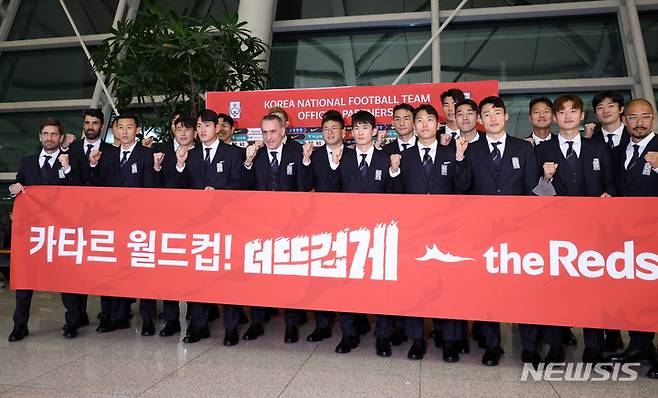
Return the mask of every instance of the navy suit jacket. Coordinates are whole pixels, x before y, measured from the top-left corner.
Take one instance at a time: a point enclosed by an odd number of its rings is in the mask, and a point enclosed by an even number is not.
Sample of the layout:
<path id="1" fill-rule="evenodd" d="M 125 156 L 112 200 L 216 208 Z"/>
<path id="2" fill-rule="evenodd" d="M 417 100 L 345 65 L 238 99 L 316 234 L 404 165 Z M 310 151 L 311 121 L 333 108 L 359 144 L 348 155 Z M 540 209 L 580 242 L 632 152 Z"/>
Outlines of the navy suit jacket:
<path id="1" fill-rule="evenodd" d="M 39 164 L 39 152 L 22 158 L 16 177 L 16 181 L 24 186 L 39 185 L 77 185 L 79 181 L 72 164 L 69 173 L 65 174 L 60 173 L 61 163 L 56 158 L 46 177 L 42 176 Z"/>
<path id="2" fill-rule="evenodd" d="M 389 173 L 390 163 L 390 155 L 380 150 L 374 150 L 365 181 L 361 181 L 358 165 L 357 157 L 357 153 L 355 149 L 345 148 L 338 168 L 334 173 L 337 173 L 337 182 L 340 186 L 341 192 L 360 193 L 385 193 L 390 191 L 390 177 Z"/>
<path id="3" fill-rule="evenodd" d="M 268 154 L 268 150 L 266 146 L 261 147 L 254 158 L 251 168 L 241 167 L 241 174 L 243 183 L 245 189 L 249 189 L 265 191 L 271 190 L 282 191 L 309 191 L 312 187 L 312 174 L 311 165 L 307 166 L 303 165 L 302 158 L 302 146 L 298 143 L 292 140 L 288 139 L 286 144 L 283 145 L 281 156 L 279 160 L 278 182 L 278 186 L 275 190 L 273 184 L 273 178 Z"/>
<path id="4" fill-rule="evenodd" d="M 67 152 L 70 157 L 70 162 L 75 170 L 78 177 L 79 184 L 85 186 L 89 186 L 93 185 L 92 180 L 92 173 L 93 171 L 85 154 L 87 149 L 84 145 L 84 140 L 78 139 L 70 145 Z M 103 141 L 101 141 L 99 149 L 102 153 L 99 163 L 107 161 L 105 159 L 109 157 L 112 152 L 117 150 L 114 146 Z"/>
<path id="5" fill-rule="evenodd" d="M 648 151 L 658 151 L 658 137 L 653 133 L 653 137 L 649 142 L 644 151 L 640 154 L 640 158 L 630 170 L 625 170 L 626 152 L 627 146 L 620 145 L 614 148 L 612 153 L 615 173 L 618 188 L 620 196 L 658 196 L 658 173 L 648 169 L 652 166 L 643 159 Z M 645 174 L 647 170 L 649 175 Z"/>
<path id="6" fill-rule="evenodd" d="M 602 129 L 601 125 L 597 124 L 594 129 L 593 134 L 591 138 L 594 141 L 605 143 L 607 146 L 607 137 L 603 135 Z M 620 142 L 619 146 L 626 148 L 630 140 L 630 135 L 626 127 L 624 126 L 622 133 Z"/>
<path id="7" fill-rule="evenodd" d="M 399 138 L 396 138 L 396 139 L 385 145 L 381 147 L 381 150 L 390 155 L 395 154 L 400 154 L 401 152 L 399 146 Z M 411 144 L 408 148 L 406 149 L 411 149 Z M 416 141 L 417 143 L 417 138 Z"/>
<path id="8" fill-rule="evenodd" d="M 579 161 L 582 166 L 583 176 L 582 174 L 583 191 L 586 196 L 599 196 L 605 192 L 611 195 L 615 196 L 617 192 L 614 180 L 612 159 L 609 148 L 606 144 L 581 137 L 581 145 Z M 543 177 L 543 164 L 546 162 L 553 162 L 559 164 L 552 181 L 552 184 L 558 196 L 567 196 L 568 192 L 567 188 L 568 178 L 565 174 L 567 169 L 566 160 L 559 146 L 559 139 L 555 136 L 551 140 L 542 142 L 535 147 L 538 166 L 539 175 Z"/>
<path id="9" fill-rule="evenodd" d="M 391 189 L 393 193 L 433 194 L 451 194 L 456 193 L 456 184 L 458 172 L 464 172 L 464 167 L 460 167 L 462 162 L 456 162 L 455 157 L 455 151 L 437 143 L 437 151 L 430 176 L 426 178 L 418 146 L 416 145 L 404 151 L 400 164 L 400 174 L 391 180 Z"/>
<path id="10" fill-rule="evenodd" d="M 183 171 L 178 173 L 174 165 L 174 169 L 178 174 L 179 181 L 178 188 L 185 188 L 202 189 L 208 186 L 218 189 L 238 189 L 242 188 L 241 177 L 241 171 L 242 165 L 240 149 L 234 146 L 219 141 L 215 156 L 207 167 L 204 162 L 205 154 L 204 149 L 202 144 L 196 145 L 193 149 L 189 151 L 185 167 Z"/>
<path id="11" fill-rule="evenodd" d="M 155 172 L 153 168 L 153 151 L 149 148 L 145 147 L 138 141 L 127 160 L 122 167 L 119 162 L 122 154 L 121 148 L 117 148 L 112 154 L 102 153 L 101 158 L 105 158 L 105 162 L 101 162 L 92 170 L 92 185 L 99 186 L 126 187 L 156 187 L 156 179 Z"/>
<path id="12" fill-rule="evenodd" d="M 469 145 L 464 160 L 466 169 L 458 177 L 458 188 L 460 192 L 483 195 L 530 195 L 540 179 L 537 170 L 537 164 L 532 144 L 524 140 L 507 135 L 505 148 L 499 170 L 496 169 L 492 160 L 486 136 L 479 139 Z"/>
<path id="13" fill-rule="evenodd" d="M 311 163 L 313 178 L 313 186 L 316 192 L 340 192 L 340 187 L 337 182 L 335 173 L 331 169 L 328 156 L 326 144 L 314 149 L 311 156 Z"/>

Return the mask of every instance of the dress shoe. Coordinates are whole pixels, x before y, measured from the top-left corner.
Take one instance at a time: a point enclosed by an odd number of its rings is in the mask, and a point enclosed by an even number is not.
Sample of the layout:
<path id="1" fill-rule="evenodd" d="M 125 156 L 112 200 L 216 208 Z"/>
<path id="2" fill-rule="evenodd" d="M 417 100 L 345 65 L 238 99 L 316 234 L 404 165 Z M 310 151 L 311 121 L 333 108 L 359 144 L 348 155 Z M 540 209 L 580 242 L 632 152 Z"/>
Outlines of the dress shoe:
<path id="1" fill-rule="evenodd" d="M 497 366 L 499 363 L 501 357 L 504 352 L 501 347 L 497 347 L 487 348 L 482 358 L 482 363 L 487 366 Z"/>
<path id="2" fill-rule="evenodd" d="M 442 346 L 443 342 L 443 338 L 442 331 L 440 330 L 434 330 L 432 336 L 435 348 L 439 348 Z"/>
<path id="3" fill-rule="evenodd" d="M 225 331 L 225 335 L 223 341 L 223 345 L 226 346 L 233 346 L 238 344 L 239 342 L 239 338 L 238 333 L 236 329 L 230 329 L 232 330 L 227 330 Z"/>
<path id="4" fill-rule="evenodd" d="M 653 379 L 658 379 L 658 364 L 654 364 L 654 366 L 653 366 L 648 370 L 647 377 Z"/>
<path id="5" fill-rule="evenodd" d="M 284 339 L 284 342 L 289 344 L 297 342 L 299 338 L 298 329 L 296 326 L 291 326 L 286 328 Z"/>
<path id="6" fill-rule="evenodd" d="M 15 342 L 23 340 L 25 337 L 29 335 L 29 332 L 26 326 L 14 326 L 14 327 L 8 338 L 9 343 L 10 342 Z"/>
<path id="7" fill-rule="evenodd" d="M 307 341 L 310 342 L 319 342 L 327 338 L 330 338 L 332 335 L 331 329 L 327 328 L 316 328 L 311 334 L 307 336 Z"/>
<path id="8" fill-rule="evenodd" d="M 568 328 L 564 331 L 563 340 L 563 344 L 569 346 L 573 346 L 577 345 L 577 340 L 571 329 L 572 328 Z"/>
<path id="9" fill-rule="evenodd" d="M 458 350 L 459 342 L 452 342 L 444 341 L 443 346 L 443 351 L 442 358 L 443 356 L 443 361 L 448 362 L 457 362 L 459 359 L 459 348 Z"/>
<path id="10" fill-rule="evenodd" d="M 626 351 L 619 353 L 613 354 L 606 357 L 606 362 L 620 363 L 635 362 L 649 362 L 653 360 L 656 356 L 656 352 L 655 348 L 651 347 L 651 348 L 642 350 Z"/>
<path id="11" fill-rule="evenodd" d="M 298 324 L 301 325 L 308 323 L 308 316 L 306 311 L 301 311 L 299 317 L 299 319 Z"/>
<path id="12" fill-rule="evenodd" d="M 245 324 L 249 323 L 249 320 L 244 310 L 245 309 L 240 309 L 239 318 L 239 323 L 241 324 Z"/>
<path id="13" fill-rule="evenodd" d="M 582 362 L 587 363 L 591 363 L 595 364 L 600 363 L 604 361 L 604 359 L 601 353 L 601 351 L 589 348 L 586 347 L 583 352 L 582 357 Z"/>
<path id="14" fill-rule="evenodd" d="M 400 330 L 394 330 L 392 334 L 391 333 L 390 341 L 392 346 L 400 346 L 402 343 L 407 341 L 408 339 L 404 331 Z"/>
<path id="15" fill-rule="evenodd" d="M 153 321 L 144 321 L 141 332 L 142 337 L 143 336 L 153 336 L 155 333 L 155 329 Z"/>
<path id="16" fill-rule="evenodd" d="M 183 340 L 184 343 L 195 343 L 201 340 L 209 337 L 209 331 L 207 327 L 204 327 L 199 330 L 196 330 L 192 328 L 188 328 L 188 330 L 186 335 Z"/>
<path id="17" fill-rule="evenodd" d="M 349 353 L 353 349 L 357 348 L 360 342 L 359 336 L 343 336 L 343 337 L 335 349 L 335 353 L 342 353 L 340 354 Z"/>
<path id="18" fill-rule="evenodd" d="M 62 335 L 66 338 L 71 339 L 72 339 L 76 338 L 78 334 L 77 329 L 76 327 L 72 326 L 66 326 Z"/>
<path id="19" fill-rule="evenodd" d="M 557 346 L 551 346 L 548 353 L 547 354 L 545 360 L 546 363 L 564 363 L 565 361 L 565 355 L 563 347 L 561 345 Z"/>
<path id="20" fill-rule="evenodd" d="M 522 353 L 521 359 L 523 363 L 530 363 L 536 369 L 538 368 L 540 363 L 543 362 L 541 357 L 538 351 L 534 350 L 523 350 Z"/>
<path id="21" fill-rule="evenodd" d="M 113 328 L 117 330 L 126 329 L 130 328 L 130 323 L 128 319 L 124 320 L 113 322 Z"/>
<path id="22" fill-rule="evenodd" d="M 242 338 L 244 339 L 242 340 L 254 340 L 263 335 L 264 334 L 264 330 L 262 324 L 252 324 L 244 334 Z"/>
<path id="23" fill-rule="evenodd" d="M 174 321 L 167 321 L 165 325 L 161 331 L 159 332 L 159 336 L 166 337 L 168 337 L 180 332 L 181 328 L 180 321 L 176 320 Z"/>
<path id="24" fill-rule="evenodd" d="M 426 346 L 424 340 L 420 339 L 415 339 L 412 344 L 407 354 L 408 359 L 415 360 L 421 360 L 424 355 L 426 350 Z"/>
<path id="25" fill-rule="evenodd" d="M 106 333 L 114 331 L 115 329 L 111 322 L 109 320 L 103 319 L 100 323 L 98 327 L 96 328 L 96 332 L 102 333 Z"/>
<path id="26" fill-rule="evenodd" d="M 391 356 L 392 353 L 390 340 L 385 338 L 378 338 L 376 341 L 376 354 L 381 357 L 386 357 Z"/>
<path id="27" fill-rule="evenodd" d="M 604 341 L 603 351 L 608 352 L 615 352 L 624 348 L 623 340 L 619 334 L 614 333 L 607 335 Z"/>

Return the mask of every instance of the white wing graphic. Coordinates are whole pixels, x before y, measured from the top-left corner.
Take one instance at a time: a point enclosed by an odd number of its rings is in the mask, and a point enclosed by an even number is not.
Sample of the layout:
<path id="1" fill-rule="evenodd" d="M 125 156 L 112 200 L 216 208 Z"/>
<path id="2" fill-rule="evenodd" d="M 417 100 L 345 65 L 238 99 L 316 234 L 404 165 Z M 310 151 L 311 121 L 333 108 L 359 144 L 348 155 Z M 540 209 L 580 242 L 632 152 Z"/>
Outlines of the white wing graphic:
<path id="1" fill-rule="evenodd" d="M 474 261 L 474 259 L 470 258 L 455 256 L 450 253 L 442 253 L 435 243 L 432 248 L 426 247 L 426 253 L 421 257 L 415 259 L 421 261 L 437 260 L 438 261 L 452 263 L 466 261 Z"/>

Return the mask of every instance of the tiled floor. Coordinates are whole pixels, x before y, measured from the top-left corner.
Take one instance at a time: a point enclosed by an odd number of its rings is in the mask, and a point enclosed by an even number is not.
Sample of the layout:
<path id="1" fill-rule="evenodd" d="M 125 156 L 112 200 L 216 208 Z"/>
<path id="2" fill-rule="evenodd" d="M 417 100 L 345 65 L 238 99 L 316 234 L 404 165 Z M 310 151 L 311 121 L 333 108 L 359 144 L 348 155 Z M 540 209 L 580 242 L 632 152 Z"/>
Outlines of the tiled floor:
<path id="1" fill-rule="evenodd" d="M 289 345 L 283 343 L 283 319 L 279 316 L 268 323 L 265 336 L 251 342 L 241 341 L 236 347 L 224 347 L 221 343 L 221 321 L 212 323 L 211 338 L 195 344 L 182 344 L 180 335 L 168 338 L 139 336 L 140 320 L 133 320 L 134 328 L 101 335 L 94 331 L 96 323 L 81 329 L 78 339 L 68 340 L 61 336 L 63 310 L 58 293 L 35 293 L 29 326 L 31 335 L 19 343 L 8 343 L 6 339 L 12 327 L 13 292 L 0 288 L 0 396 L 7 397 L 309 397 L 434 397 L 438 396 L 495 397 L 594 397 L 603 396 L 658 397 L 658 381 L 645 378 L 646 367 L 641 368 L 638 380 L 631 382 L 521 382 L 520 346 L 517 329 L 510 325 L 503 325 L 503 337 L 506 353 L 499 367 L 487 368 L 479 363 L 483 351 L 475 347 L 457 363 L 449 364 L 442 361 L 440 351 L 432 347 L 422 362 L 405 359 L 408 343 L 401 347 L 395 347 L 391 358 L 378 358 L 374 351 L 374 336 L 369 334 L 358 349 L 347 355 L 335 354 L 334 349 L 340 338 L 340 331 L 335 326 L 333 338 L 319 343 L 307 343 L 304 338 L 313 328 L 312 321 L 302 327 L 300 343 Z M 97 298 L 90 298 L 88 313 L 92 318 L 99 310 Z M 579 360 L 582 344 L 568 352 L 568 359 Z M 578 338 L 582 338 L 580 330 L 575 330 Z"/>

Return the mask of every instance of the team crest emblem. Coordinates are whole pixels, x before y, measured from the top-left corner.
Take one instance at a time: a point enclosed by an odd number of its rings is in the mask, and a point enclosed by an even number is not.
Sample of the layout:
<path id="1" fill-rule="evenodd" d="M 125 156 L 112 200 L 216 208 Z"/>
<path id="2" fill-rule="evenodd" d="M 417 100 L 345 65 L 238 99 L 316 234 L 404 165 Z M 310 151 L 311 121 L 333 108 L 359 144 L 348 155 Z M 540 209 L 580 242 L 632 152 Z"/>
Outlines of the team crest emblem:
<path id="1" fill-rule="evenodd" d="M 238 119 L 240 118 L 241 110 L 241 106 L 240 101 L 230 101 L 229 106 L 229 110 L 230 116 L 234 119 Z"/>

